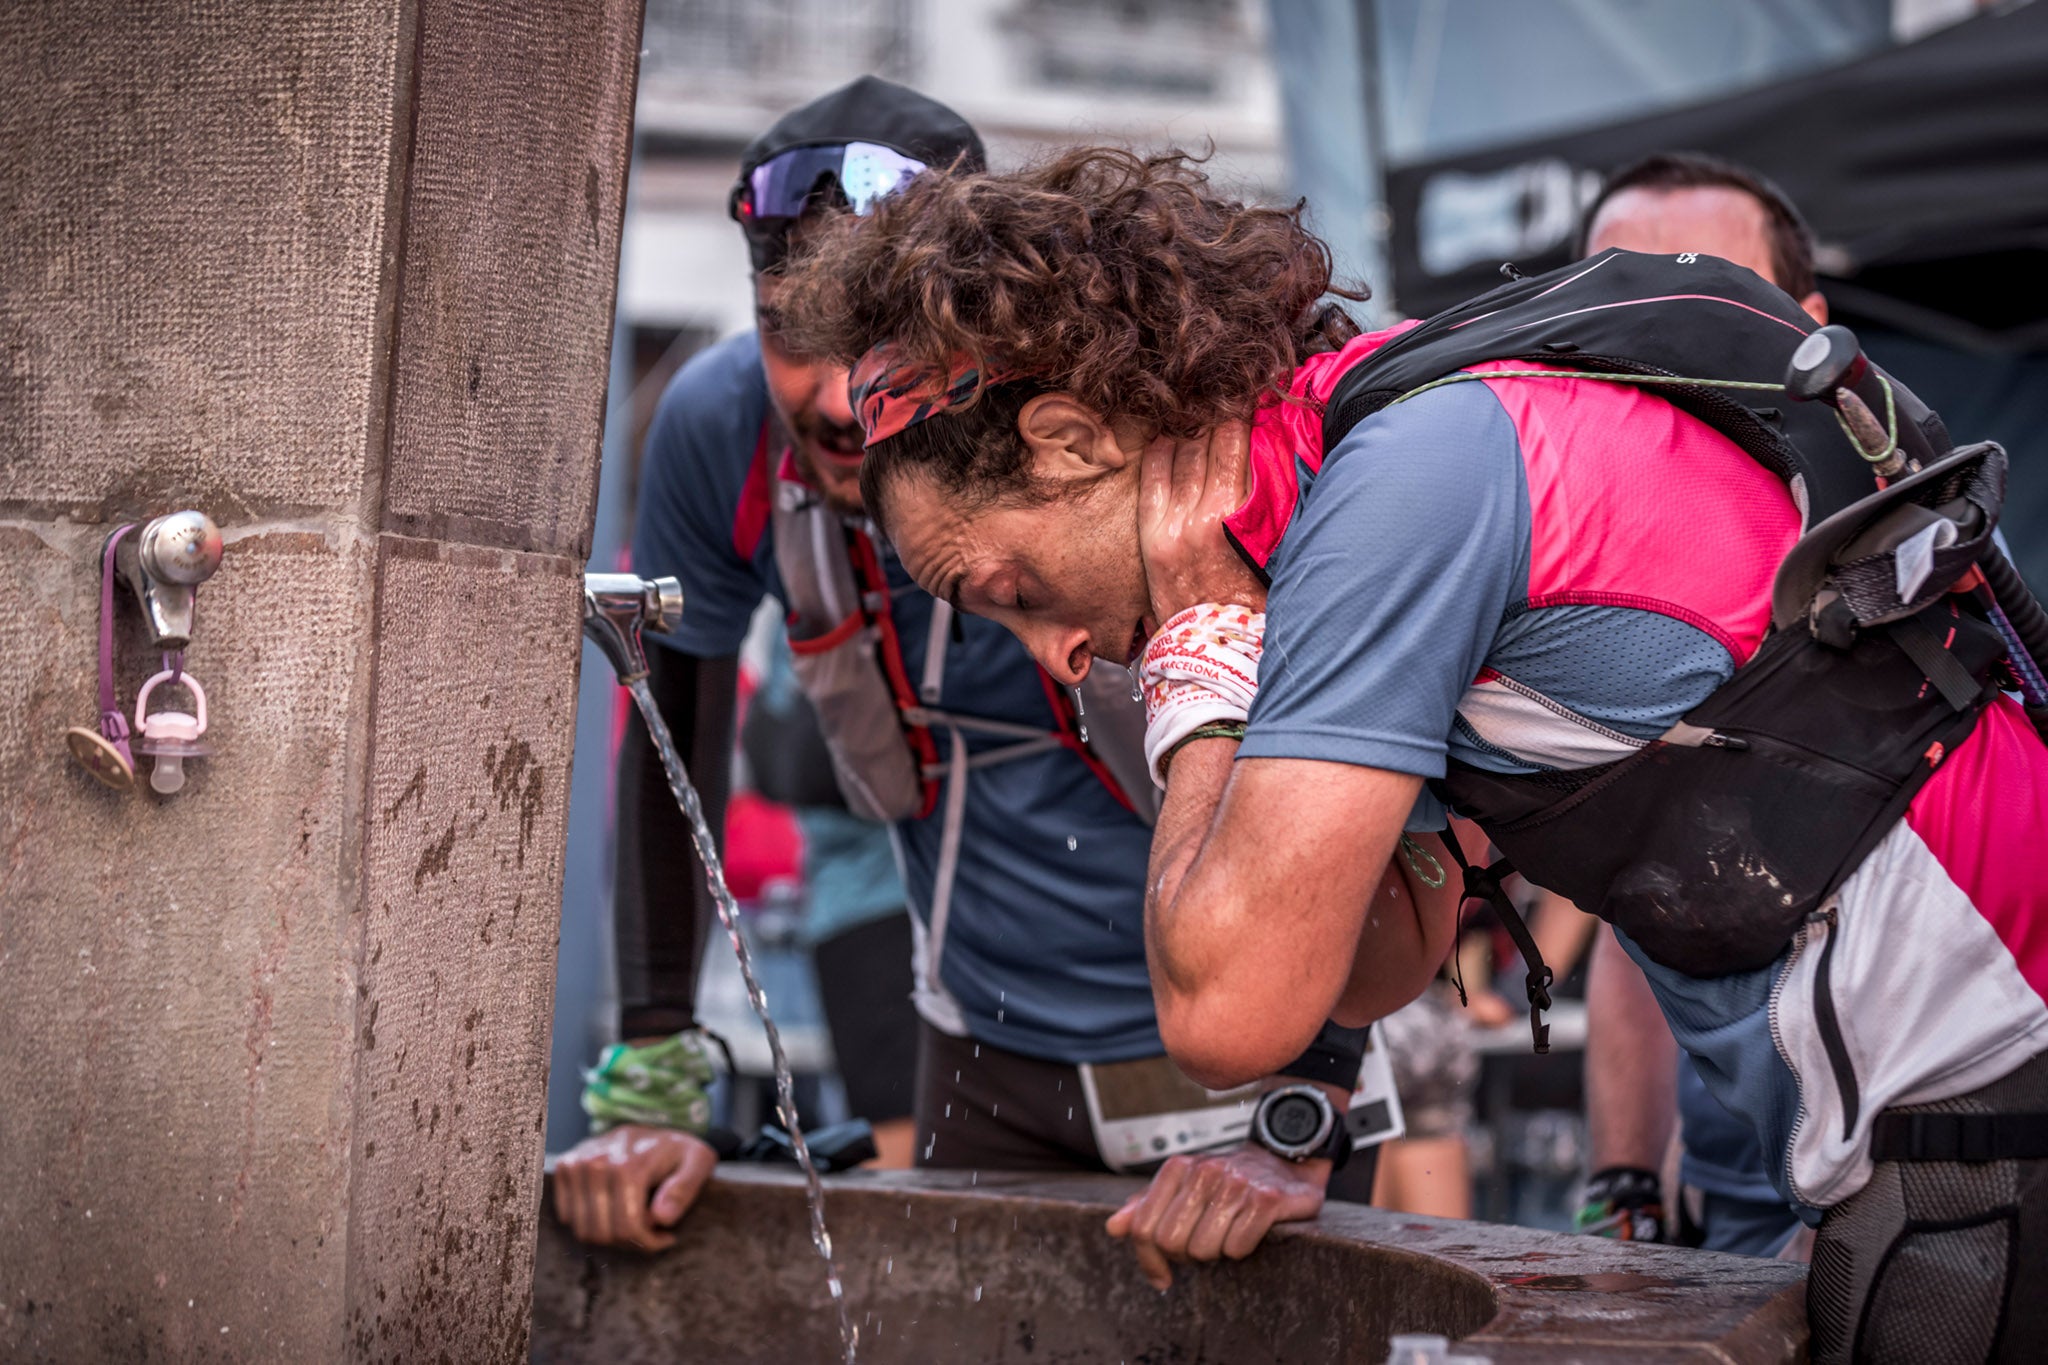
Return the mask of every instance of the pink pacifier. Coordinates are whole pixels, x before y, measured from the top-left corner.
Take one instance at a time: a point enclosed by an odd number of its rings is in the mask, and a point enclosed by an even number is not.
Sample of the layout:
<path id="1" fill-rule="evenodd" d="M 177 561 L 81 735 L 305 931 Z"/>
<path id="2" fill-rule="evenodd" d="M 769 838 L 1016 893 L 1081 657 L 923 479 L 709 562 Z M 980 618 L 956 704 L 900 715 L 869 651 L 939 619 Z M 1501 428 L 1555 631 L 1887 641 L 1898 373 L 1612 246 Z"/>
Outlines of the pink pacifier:
<path id="1" fill-rule="evenodd" d="M 158 793 L 168 795 L 178 791 L 185 785 L 184 759 L 208 756 L 213 747 L 201 738 L 207 727 L 207 704 L 203 689 L 191 674 L 167 669 L 151 677 L 140 689 L 135 707 L 135 752 L 155 757 L 149 785 Z M 167 709 L 150 716 L 145 713 L 152 690 L 165 681 L 185 688 L 196 702 L 196 715 Z"/>

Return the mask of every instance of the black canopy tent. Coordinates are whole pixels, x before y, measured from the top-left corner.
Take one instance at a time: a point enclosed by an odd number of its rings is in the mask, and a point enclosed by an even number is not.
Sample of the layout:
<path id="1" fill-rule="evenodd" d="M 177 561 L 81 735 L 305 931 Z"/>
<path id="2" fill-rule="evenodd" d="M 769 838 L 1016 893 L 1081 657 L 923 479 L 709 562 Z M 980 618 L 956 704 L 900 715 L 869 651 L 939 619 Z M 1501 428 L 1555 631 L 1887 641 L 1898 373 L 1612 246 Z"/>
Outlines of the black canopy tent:
<path id="1" fill-rule="evenodd" d="M 1984 351 L 2048 350 L 2048 4 L 2031 4 L 1957 24 L 1920 41 L 1813 74 L 1654 116 L 1389 170 L 1387 192 L 1396 228 L 1392 254 L 1396 301 L 1410 315 L 1431 313 L 1497 284 L 1499 261 L 1479 253 L 1516 235 L 1523 269 L 1545 269 L 1566 260 L 1577 210 L 1605 172 L 1658 149 L 1713 151 L 1764 171 L 1799 203 L 1822 244 L 1822 265 L 1840 305 L 1935 339 Z"/>
<path id="2" fill-rule="evenodd" d="M 1403 313 L 1425 316 L 1495 285 L 1504 259 L 1532 273 L 1568 260 L 1579 213 L 1607 173 L 1651 151 L 1689 149 L 1718 153 L 1763 171 L 1799 204 L 1818 237 L 1821 284 L 1838 319 L 1856 328 L 1868 350 L 1941 411 L 1958 438 L 1998 438 L 2013 452 L 2014 471 L 2004 528 L 2022 568 L 2038 590 L 2048 583 L 2048 1 L 1981 15 L 1915 42 L 1826 70 L 1653 116 L 1389 169 L 1394 300 Z"/>

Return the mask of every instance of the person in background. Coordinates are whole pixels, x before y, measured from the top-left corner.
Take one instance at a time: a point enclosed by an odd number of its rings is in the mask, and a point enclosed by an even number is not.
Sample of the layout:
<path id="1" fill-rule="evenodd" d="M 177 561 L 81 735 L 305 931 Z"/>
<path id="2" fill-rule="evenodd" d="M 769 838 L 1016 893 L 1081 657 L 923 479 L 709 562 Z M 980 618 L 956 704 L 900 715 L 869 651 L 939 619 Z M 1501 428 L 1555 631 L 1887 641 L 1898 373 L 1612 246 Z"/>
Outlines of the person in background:
<path id="1" fill-rule="evenodd" d="M 1776 1190 L 1755 1132 L 1711 1096 L 1689 1056 L 1682 1056 L 1642 971 L 1604 925 L 1598 930 L 1587 984 L 1588 1036 L 1585 1068 L 1590 1175 L 1576 1224 L 1583 1230 L 1626 1239 L 1683 1242 L 1716 1250 L 1768 1257 L 1805 1244 L 1797 1216 Z M 1827 302 L 1815 285 L 1812 236 L 1787 196 L 1759 174 L 1718 158 L 1691 152 L 1666 152 L 1633 163 L 1611 176 L 1583 217 L 1582 256 L 1615 247 L 1644 252 L 1698 251 L 1744 265 L 1788 292 L 1817 323 L 1828 322 Z M 1676 1115 L 1680 1147 L 1678 1200 L 1666 1199 L 1663 1173 Z"/>
<path id="2" fill-rule="evenodd" d="M 746 150 L 730 207 L 751 249 L 758 328 L 695 355 L 667 387 L 650 430 L 633 549 L 635 572 L 679 577 L 687 603 L 677 631 L 650 640 L 650 682 L 717 828 L 732 744 L 734 655 L 764 597 L 786 608 L 794 672 L 817 711 L 841 792 L 855 814 L 890 824 L 913 918 L 912 983 L 919 1018 L 913 1159 L 922 1166 L 1047 1171 L 1160 1168 L 1151 1185 L 1109 1221 L 1157 1287 L 1170 1285 L 1172 1262 L 1247 1255 L 1276 1221 L 1313 1217 L 1352 1145 L 1341 1125 L 1317 1151 L 1285 1152 L 1249 1141 L 1211 1152 L 1192 1143 L 1198 1111 L 1216 1101 L 1166 1059 L 1149 988 L 1142 923 L 1154 791 L 1145 773 L 1142 711 L 1128 677 L 1100 675 L 1083 688 L 1057 685 L 1006 630 L 921 590 L 867 524 L 858 482 L 864 451 L 843 365 L 817 362 L 786 343 L 780 301 L 792 248 L 826 222 L 863 219 L 911 185 L 984 164 L 981 140 L 955 112 L 900 86 L 866 76 L 785 116 Z M 636 717 L 621 749 L 617 944 L 624 1046 L 606 1054 L 585 1096 L 623 1090 L 628 1115 L 638 1076 L 690 1093 L 701 1051 L 693 1013 L 698 963 L 712 914 L 684 827 Z M 656 1109 L 583 1142 L 556 1163 L 555 1207 L 581 1240 L 662 1249 L 710 1171 L 709 1147 Z M 1264 1089 L 1313 1090 L 1342 1116 L 1365 1051 L 1366 1030 L 1329 1027 Z M 1344 1174 L 1365 1198 L 1372 1163 L 1359 1160 Z"/>

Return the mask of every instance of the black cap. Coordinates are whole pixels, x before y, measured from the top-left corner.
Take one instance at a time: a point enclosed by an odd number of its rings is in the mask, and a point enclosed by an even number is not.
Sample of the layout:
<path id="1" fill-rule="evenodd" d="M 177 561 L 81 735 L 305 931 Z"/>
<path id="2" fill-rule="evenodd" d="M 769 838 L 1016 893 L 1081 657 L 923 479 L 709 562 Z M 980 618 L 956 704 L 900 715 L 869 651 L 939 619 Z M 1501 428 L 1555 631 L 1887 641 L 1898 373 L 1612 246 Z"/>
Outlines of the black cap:
<path id="1" fill-rule="evenodd" d="M 796 147 L 866 141 L 885 146 L 934 168 L 950 168 L 957 160 L 965 170 L 984 170 L 987 156 L 981 140 L 971 125 L 950 108 L 911 89 L 871 75 L 865 75 L 785 115 L 747 146 L 742 156 L 739 179 L 741 183 L 763 162 Z M 764 269 L 774 261 L 764 263 L 757 247 L 755 269 Z"/>

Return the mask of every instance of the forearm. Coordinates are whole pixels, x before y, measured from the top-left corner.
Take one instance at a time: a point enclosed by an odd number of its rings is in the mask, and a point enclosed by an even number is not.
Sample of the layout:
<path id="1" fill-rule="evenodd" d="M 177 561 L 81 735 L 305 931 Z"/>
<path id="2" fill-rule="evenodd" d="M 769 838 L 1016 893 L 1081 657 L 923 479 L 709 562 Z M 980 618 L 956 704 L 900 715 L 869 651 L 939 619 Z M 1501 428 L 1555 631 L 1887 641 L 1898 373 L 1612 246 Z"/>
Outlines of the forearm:
<path id="1" fill-rule="evenodd" d="M 1174 757 L 1151 847 L 1145 914 L 1149 966 L 1156 996 L 1180 998 L 1199 987 L 1204 977 L 1195 942 L 1189 942 L 1191 927 L 1170 912 L 1212 826 L 1239 744 L 1234 739 L 1208 738 L 1190 742 Z"/>
<path id="2" fill-rule="evenodd" d="M 1587 986 L 1588 1032 L 1585 1069 L 1591 1168 L 1622 1166 L 1654 1171 L 1660 1170 L 1675 1123 L 1677 1047 L 1643 973 L 1604 926 L 1596 933 Z"/>
<path id="3" fill-rule="evenodd" d="M 1146 920 L 1155 999 L 1167 1049 L 1190 1075 L 1213 1087 L 1241 1084 L 1286 1066 L 1314 1037 L 1353 981 L 1362 925 L 1376 914 L 1370 889 L 1381 884 L 1402 813 L 1413 800 L 1415 779 L 1342 765 L 1264 759 L 1234 764 L 1235 743 L 1201 739 L 1176 755 L 1155 841 Z M 1424 981 L 1431 966 L 1412 900 L 1389 900 L 1374 933 L 1373 952 L 1397 992 L 1419 966 Z"/>
<path id="4" fill-rule="evenodd" d="M 716 918 L 702 866 L 696 856 L 688 822 L 677 807 L 641 716 L 631 711 L 618 762 L 614 927 L 623 1037 L 655 1036 L 677 1031 L 694 1021 L 697 976 L 708 929 Z M 737 666 L 734 659 L 701 660 L 650 644 L 650 685 L 704 806 L 707 822 L 721 839 L 729 785 Z"/>
<path id="5" fill-rule="evenodd" d="M 1194 1078 L 1217 1089 L 1242 1084 L 1276 1071 L 1306 1048 L 1335 1003 L 1336 989 L 1288 988 L 1262 962 L 1272 947 L 1273 925 L 1259 923 L 1263 891 L 1249 876 L 1233 875 L 1231 854 L 1218 827 L 1218 812 L 1232 772 L 1237 741 L 1206 738 L 1187 745 L 1175 756 L 1155 838 L 1146 914 L 1148 960 L 1162 1036 L 1177 1062 Z"/>

